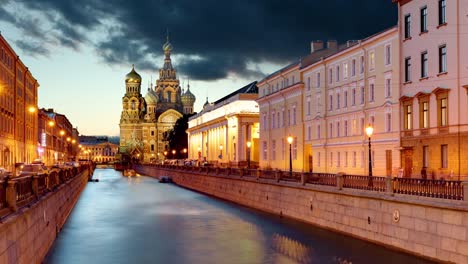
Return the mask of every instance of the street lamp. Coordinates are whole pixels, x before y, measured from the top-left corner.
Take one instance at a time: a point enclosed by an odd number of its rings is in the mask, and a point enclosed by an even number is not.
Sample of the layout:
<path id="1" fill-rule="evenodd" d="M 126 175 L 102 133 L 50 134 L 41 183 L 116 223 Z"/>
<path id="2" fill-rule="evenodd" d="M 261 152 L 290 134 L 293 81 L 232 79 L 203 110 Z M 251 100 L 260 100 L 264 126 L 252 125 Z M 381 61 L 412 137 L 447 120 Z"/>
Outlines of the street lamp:
<path id="1" fill-rule="evenodd" d="M 183 149 L 184 157 L 185 158 L 187 158 L 189 158 L 185 156 L 187 156 L 187 148 L 185 148 Z"/>
<path id="2" fill-rule="evenodd" d="M 168 152 L 166 151 L 164 151 L 164 159 L 168 158 L 167 157 Z"/>
<path id="3" fill-rule="evenodd" d="M 371 137 L 373 133 L 373 127 L 369 124 L 367 128 L 365 129 L 368 137 L 368 142 L 369 166 L 369 173 L 368 186 L 371 187 L 373 186 L 372 175 L 372 163 L 371 146 Z"/>
<path id="4" fill-rule="evenodd" d="M 175 156 L 176 150 L 172 150 L 172 156 L 174 160 L 175 158 Z"/>
<path id="5" fill-rule="evenodd" d="M 222 159 L 222 155 L 223 145 L 220 145 L 219 148 L 220 152 L 219 159 Z"/>
<path id="6" fill-rule="evenodd" d="M 289 144 L 289 170 L 290 174 L 289 172 L 291 179 L 292 177 L 292 152 L 291 154 L 292 150 L 292 146 L 293 138 L 294 137 L 288 136 L 287 140 Z"/>
<path id="7" fill-rule="evenodd" d="M 247 168 L 250 169 L 250 156 L 251 152 L 250 154 L 251 142 L 249 141 L 248 140 L 246 144 L 247 146 Z"/>

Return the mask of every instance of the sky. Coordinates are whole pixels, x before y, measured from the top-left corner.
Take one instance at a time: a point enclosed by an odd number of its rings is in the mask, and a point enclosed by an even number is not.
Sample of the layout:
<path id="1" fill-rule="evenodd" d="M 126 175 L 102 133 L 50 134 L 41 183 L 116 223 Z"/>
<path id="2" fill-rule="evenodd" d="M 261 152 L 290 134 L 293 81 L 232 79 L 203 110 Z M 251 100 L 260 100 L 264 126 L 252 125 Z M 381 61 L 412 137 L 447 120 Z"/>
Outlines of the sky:
<path id="1" fill-rule="evenodd" d="M 65 114 L 82 135 L 118 135 L 122 98 L 125 92 L 125 77 L 134 63 L 136 71 L 142 76 L 142 95 L 145 96 L 149 83 L 157 79 L 163 63 L 163 53 L 162 48 L 168 31 L 173 50 L 171 59 L 184 89 L 190 80 L 190 89 L 197 99 L 193 110 L 200 111 L 207 98 L 211 103 L 255 80 L 259 81 L 269 74 L 308 54 L 311 40 L 337 40 L 341 43 L 350 40 L 361 39 L 395 25 L 397 21 L 397 6 L 390 0 L 293 0 L 289 1 L 271 0 L 242 0 L 230 1 L 208 0 L 135 0 L 0 0 L 0 31 L 40 84 L 38 104 L 39 108 L 52 108 L 57 112 Z"/>

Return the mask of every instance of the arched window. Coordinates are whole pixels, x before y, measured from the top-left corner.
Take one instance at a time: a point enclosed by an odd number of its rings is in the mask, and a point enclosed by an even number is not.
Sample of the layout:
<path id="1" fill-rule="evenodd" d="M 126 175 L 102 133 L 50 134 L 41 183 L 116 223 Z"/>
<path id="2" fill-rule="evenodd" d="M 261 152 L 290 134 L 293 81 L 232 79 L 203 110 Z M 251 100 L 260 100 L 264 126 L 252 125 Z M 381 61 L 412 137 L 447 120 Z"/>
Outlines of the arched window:
<path id="1" fill-rule="evenodd" d="M 136 104 L 135 106 L 135 101 L 132 101 L 131 104 L 131 109 L 134 110 L 135 110 Z"/>

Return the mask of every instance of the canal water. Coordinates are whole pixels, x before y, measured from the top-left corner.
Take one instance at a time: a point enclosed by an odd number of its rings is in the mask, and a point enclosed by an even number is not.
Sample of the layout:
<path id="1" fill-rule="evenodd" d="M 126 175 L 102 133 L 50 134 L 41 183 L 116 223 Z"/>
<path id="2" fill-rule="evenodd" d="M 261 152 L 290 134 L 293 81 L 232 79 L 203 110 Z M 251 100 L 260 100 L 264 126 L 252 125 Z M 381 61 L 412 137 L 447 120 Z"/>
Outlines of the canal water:
<path id="1" fill-rule="evenodd" d="M 432 263 L 427 261 L 342 235 L 321 229 L 296 221 L 257 211 L 182 188 L 172 184 L 163 184 L 150 177 L 122 177 L 121 173 L 110 169 L 97 169 L 93 176 L 100 181 L 96 183 L 88 183 L 70 216 L 45 259 L 44 263 L 90 264 L 123 263 L 270 263 L 338 263 L 342 264 L 375 263 L 383 264 L 388 263 Z"/>

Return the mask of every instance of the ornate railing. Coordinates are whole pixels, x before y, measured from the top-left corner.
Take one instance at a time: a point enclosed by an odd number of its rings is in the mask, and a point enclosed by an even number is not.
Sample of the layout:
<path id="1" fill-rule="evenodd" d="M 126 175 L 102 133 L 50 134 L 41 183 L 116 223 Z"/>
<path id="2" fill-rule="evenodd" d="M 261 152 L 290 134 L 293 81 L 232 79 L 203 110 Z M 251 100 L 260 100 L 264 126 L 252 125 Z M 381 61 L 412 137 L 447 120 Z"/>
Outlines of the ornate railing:
<path id="1" fill-rule="evenodd" d="M 343 178 L 343 187 L 346 188 L 377 191 L 384 192 L 386 191 L 386 177 L 379 177 L 371 176 L 373 177 L 358 175 L 344 175 Z"/>
<path id="2" fill-rule="evenodd" d="M 394 178 L 394 193 L 413 195 L 429 197 L 448 199 L 459 200 L 463 200 L 464 196 L 462 182 L 460 181 L 431 180 L 426 179 L 402 178 Z"/>
<path id="3" fill-rule="evenodd" d="M 253 177 L 257 177 L 261 179 L 273 179 L 315 185 L 322 185 L 336 187 L 340 189 L 355 189 L 382 192 L 439 198 L 445 199 L 460 200 L 464 200 L 464 188 L 461 181 L 430 180 L 407 178 L 390 178 L 384 177 L 355 175 L 319 173 L 294 172 L 275 170 L 263 170 L 234 167 L 197 167 L 185 168 L 182 166 L 160 165 L 150 165 L 154 167 L 193 171 L 204 174 L 213 174 L 229 176 Z"/>
<path id="4" fill-rule="evenodd" d="M 307 175 L 307 179 L 306 183 L 318 185 L 333 186 L 337 186 L 336 176 L 335 174 L 325 173 L 308 173 Z"/>
<path id="5" fill-rule="evenodd" d="M 7 180 L 1 179 L 0 182 L 0 212 L 4 209 L 8 207 L 6 198 Z"/>
<path id="6" fill-rule="evenodd" d="M 16 202 L 17 206 L 22 206 L 28 203 L 32 200 L 34 199 L 34 195 L 33 188 L 32 184 L 33 178 L 32 176 L 23 176 L 25 177 L 16 178 L 14 179 L 15 183 L 16 191 Z"/>

